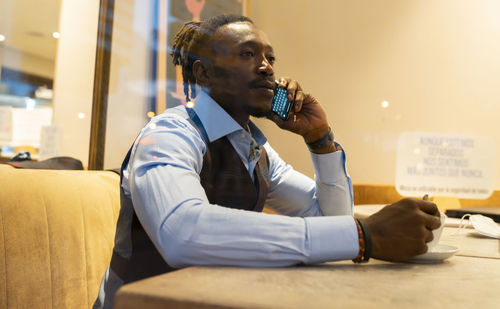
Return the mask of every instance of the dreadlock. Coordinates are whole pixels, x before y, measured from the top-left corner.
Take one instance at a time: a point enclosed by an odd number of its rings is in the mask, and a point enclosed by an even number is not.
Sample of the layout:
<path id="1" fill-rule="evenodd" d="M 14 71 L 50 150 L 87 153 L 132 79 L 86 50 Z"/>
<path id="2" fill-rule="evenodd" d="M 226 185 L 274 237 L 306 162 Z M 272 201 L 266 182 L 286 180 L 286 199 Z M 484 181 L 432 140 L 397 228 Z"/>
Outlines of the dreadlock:
<path id="1" fill-rule="evenodd" d="M 227 24 L 238 22 L 248 22 L 253 24 L 253 21 L 244 16 L 222 14 L 211 18 L 205 21 L 199 22 L 190 21 L 185 23 L 175 36 L 171 54 L 174 65 L 180 65 L 182 68 L 182 73 L 184 85 L 184 92 L 186 96 L 186 103 L 196 96 L 195 88 L 196 82 L 192 69 L 194 62 L 203 58 L 207 53 L 206 49 L 210 46 L 211 35 L 219 28 Z"/>

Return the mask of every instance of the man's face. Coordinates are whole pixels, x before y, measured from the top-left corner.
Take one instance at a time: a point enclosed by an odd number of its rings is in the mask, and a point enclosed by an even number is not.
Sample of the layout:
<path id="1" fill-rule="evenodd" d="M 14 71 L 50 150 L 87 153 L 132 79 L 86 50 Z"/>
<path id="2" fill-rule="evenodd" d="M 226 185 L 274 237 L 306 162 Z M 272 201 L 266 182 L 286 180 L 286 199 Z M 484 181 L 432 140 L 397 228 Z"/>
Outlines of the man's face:
<path id="1" fill-rule="evenodd" d="M 275 60 L 274 53 L 265 33 L 250 23 L 244 22 L 238 22 L 225 25 L 221 27 L 214 33 L 213 42 L 213 60 L 208 71 L 210 94 L 227 112 L 237 120 L 246 118 L 250 115 L 260 117 L 267 115 L 270 110 L 270 105 L 274 92 L 275 83 L 274 72 L 272 66 Z"/>

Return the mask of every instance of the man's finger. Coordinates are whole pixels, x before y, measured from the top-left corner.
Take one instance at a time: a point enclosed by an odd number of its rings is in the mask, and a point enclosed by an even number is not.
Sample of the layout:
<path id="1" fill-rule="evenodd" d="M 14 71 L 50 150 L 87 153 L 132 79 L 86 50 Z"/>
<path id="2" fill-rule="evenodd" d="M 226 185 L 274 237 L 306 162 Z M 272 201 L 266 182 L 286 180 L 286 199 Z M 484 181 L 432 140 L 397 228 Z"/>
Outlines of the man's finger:
<path id="1" fill-rule="evenodd" d="M 441 226 L 441 224 L 440 217 L 439 217 L 432 215 L 424 215 L 426 216 L 425 221 L 425 225 L 428 230 L 432 230 L 436 229 Z"/>
<path id="2" fill-rule="evenodd" d="M 437 216 L 439 215 L 439 211 L 436 204 L 432 202 L 428 201 L 419 201 L 419 208 L 424 212 L 431 215 Z"/>
<path id="3" fill-rule="evenodd" d="M 298 90 L 298 86 L 297 82 L 293 80 L 294 81 L 290 81 L 287 86 L 287 99 L 290 101 L 294 102 L 297 90 Z"/>
<path id="4" fill-rule="evenodd" d="M 288 82 L 286 78 L 282 77 L 278 80 L 278 87 L 286 89 Z"/>
<path id="5" fill-rule="evenodd" d="M 427 243 L 433 240 L 434 238 L 434 236 L 432 232 L 430 231 L 429 230 L 426 234 L 425 241 Z"/>
<path id="6" fill-rule="evenodd" d="M 296 113 L 301 111 L 303 103 L 304 99 L 304 93 L 301 91 L 297 91 L 295 98 L 294 106 L 294 110 Z"/>

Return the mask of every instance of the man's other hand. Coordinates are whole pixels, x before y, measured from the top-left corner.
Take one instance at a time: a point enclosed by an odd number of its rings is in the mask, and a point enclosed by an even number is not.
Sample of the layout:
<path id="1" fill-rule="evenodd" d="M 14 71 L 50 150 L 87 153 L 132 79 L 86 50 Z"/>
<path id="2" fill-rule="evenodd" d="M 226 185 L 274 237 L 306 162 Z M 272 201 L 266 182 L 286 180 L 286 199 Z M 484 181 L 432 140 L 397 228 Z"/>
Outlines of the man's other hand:
<path id="1" fill-rule="evenodd" d="M 428 250 L 427 243 L 433 239 L 432 230 L 440 227 L 440 215 L 436 204 L 428 201 L 407 198 L 385 207 L 381 210 L 366 219 L 371 236 L 372 242 L 372 257 L 378 259 L 390 261 L 400 261 L 409 259 L 417 255 L 425 253 Z"/>

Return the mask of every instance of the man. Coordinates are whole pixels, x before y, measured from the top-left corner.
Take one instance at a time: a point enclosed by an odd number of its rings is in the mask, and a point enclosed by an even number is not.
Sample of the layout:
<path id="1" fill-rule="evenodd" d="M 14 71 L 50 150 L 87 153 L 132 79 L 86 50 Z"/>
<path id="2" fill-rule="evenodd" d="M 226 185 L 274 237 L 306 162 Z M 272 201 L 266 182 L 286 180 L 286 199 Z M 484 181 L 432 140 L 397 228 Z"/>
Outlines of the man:
<path id="1" fill-rule="evenodd" d="M 187 101 L 196 96 L 193 108 L 175 107 L 156 117 L 142 130 L 122 166 L 122 202 L 112 260 L 103 280 L 95 307 L 110 307 L 116 290 L 125 283 L 190 265 L 229 265 L 263 267 L 278 267 L 350 259 L 360 263 L 371 257 L 392 261 L 404 260 L 427 251 L 426 242 L 432 240 L 432 230 L 440 226 L 439 215 L 435 204 L 425 201 L 406 199 L 389 206 L 365 220 L 352 218 L 352 186 L 345 169 L 345 155 L 340 145 L 335 143 L 324 110 L 316 99 L 302 90 L 297 82 L 288 78 L 278 78 L 278 86 L 287 90 L 287 96 L 295 104 L 286 122 L 270 112 L 270 105 L 275 89 L 274 52 L 265 34 L 246 17 L 221 15 L 202 23 L 188 22 L 176 37 L 173 48 L 174 63 L 182 65 Z M 281 160 L 258 129 L 250 120 L 250 116 L 267 117 L 284 130 L 301 135 L 311 151 L 316 177 L 315 181 L 295 171 Z M 264 205 L 284 215 L 273 215 L 260 213 Z M 195 84 L 202 88 L 197 96 Z"/>

